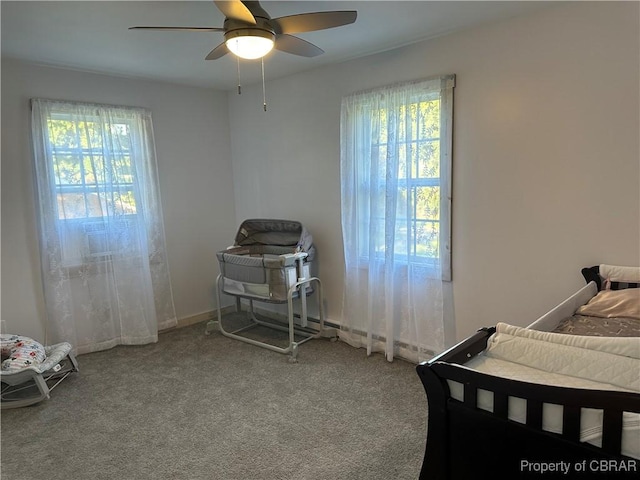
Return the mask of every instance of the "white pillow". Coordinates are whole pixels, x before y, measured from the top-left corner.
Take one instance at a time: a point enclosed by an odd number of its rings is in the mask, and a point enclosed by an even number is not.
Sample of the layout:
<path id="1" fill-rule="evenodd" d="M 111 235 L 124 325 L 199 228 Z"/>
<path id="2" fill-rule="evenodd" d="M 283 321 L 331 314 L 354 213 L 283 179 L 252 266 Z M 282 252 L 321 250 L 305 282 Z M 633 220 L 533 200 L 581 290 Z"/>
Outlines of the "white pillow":
<path id="1" fill-rule="evenodd" d="M 617 282 L 636 283 L 640 282 L 640 267 L 615 266 L 613 265 L 601 264 L 599 267 L 599 275 L 610 282 Z"/>

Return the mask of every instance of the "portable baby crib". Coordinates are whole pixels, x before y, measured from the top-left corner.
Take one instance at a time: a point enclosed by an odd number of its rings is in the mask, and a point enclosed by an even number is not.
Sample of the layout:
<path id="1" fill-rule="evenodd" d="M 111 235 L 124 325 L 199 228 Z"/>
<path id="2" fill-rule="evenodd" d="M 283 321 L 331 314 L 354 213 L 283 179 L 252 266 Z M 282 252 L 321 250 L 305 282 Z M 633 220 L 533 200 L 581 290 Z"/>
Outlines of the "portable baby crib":
<path id="1" fill-rule="evenodd" d="M 322 285 L 319 279 L 310 273 L 315 254 L 312 235 L 298 221 L 265 219 L 252 219 L 243 221 L 237 232 L 234 245 L 217 253 L 220 271 L 216 284 L 216 295 L 218 307 L 218 328 L 223 335 L 280 353 L 290 355 L 289 360 L 296 363 L 299 345 L 314 338 L 325 337 L 337 338 L 335 329 L 325 328 L 322 300 Z M 248 300 L 248 312 L 249 324 L 234 331 L 224 330 L 220 298 L 220 292 L 236 297 L 236 311 L 242 311 L 242 299 Z M 239 334 L 259 325 L 288 332 L 288 346 L 282 347 Z M 287 304 L 287 323 L 258 319 L 254 311 L 254 301 Z M 307 296 L 317 293 L 319 320 L 319 330 L 309 327 L 307 312 Z M 214 330 L 216 321 L 207 323 L 207 334 Z M 294 299 L 300 306 L 300 314 L 294 314 Z"/>

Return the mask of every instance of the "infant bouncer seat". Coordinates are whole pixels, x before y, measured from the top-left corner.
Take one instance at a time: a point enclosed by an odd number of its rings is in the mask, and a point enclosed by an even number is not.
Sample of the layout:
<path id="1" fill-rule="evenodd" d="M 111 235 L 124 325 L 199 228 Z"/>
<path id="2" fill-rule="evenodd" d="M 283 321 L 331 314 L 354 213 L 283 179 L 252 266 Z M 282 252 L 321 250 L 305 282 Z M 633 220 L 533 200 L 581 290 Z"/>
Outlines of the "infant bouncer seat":
<path id="1" fill-rule="evenodd" d="M 325 327 L 322 300 L 322 286 L 320 280 L 311 274 L 311 266 L 316 253 L 311 234 L 298 221 L 265 219 L 253 219 L 242 222 L 237 233 L 234 245 L 217 253 L 220 270 L 216 283 L 216 296 L 218 308 L 217 325 L 222 335 L 288 355 L 291 363 L 297 362 L 298 346 L 311 339 L 322 337 L 337 338 L 336 329 Z M 236 312 L 242 311 L 242 298 L 248 301 L 248 315 L 249 325 L 228 332 L 223 325 L 220 291 L 236 298 Z M 254 313 L 254 301 L 287 304 L 287 323 L 260 319 Z M 263 326 L 288 333 L 288 346 L 280 347 L 269 342 L 255 339 L 239 334 L 257 326 Z M 307 312 L 307 296 L 317 293 L 318 319 L 318 329 L 311 328 L 308 323 Z M 215 328 L 216 322 L 212 320 L 207 325 L 206 334 Z M 300 308 L 300 314 L 294 314 L 294 299 Z M 303 338 L 296 341 L 296 335 Z"/>
<path id="2" fill-rule="evenodd" d="M 7 409 L 28 406 L 49 398 L 51 391 L 70 374 L 78 371 L 78 364 L 72 352 L 72 346 L 65 342 L 50 346 L 44 346 L 30 338 L 17 335 L 2 334 L 0 338 L 0 343 L 2 351 L 2 367 L 0 371 L 1 392 L 0 397 L 0 409 Z"/>

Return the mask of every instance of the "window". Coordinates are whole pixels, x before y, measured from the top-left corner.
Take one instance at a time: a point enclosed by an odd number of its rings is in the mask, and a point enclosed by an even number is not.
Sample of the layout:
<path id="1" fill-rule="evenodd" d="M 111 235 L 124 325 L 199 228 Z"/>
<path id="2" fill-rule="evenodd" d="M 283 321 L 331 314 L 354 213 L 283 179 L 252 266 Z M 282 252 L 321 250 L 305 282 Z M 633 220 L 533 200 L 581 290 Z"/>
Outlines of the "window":
<path id="1" fill-rule="evenodd" d="M 144 193 L 155 180 L 150 174 L 149 159 L 153 159 L 149 113 L 141 109 L 45 100 L 33 100 L 38 102 L 35 128 L 37 145 L 43 152 L 39 176 L 40 195 L 48 198 L 41 204 L 52 210 L 46 214 L 55 225 L 58 237 L 59 253 L 53 261 L 69 267 L 107 260 L 113 256 L 130 257 L 136 255 L 145 236 L 142 212 Z"/>
<path id="2" fill-rule="evenodd" d="M 342 99 L 341 114 L 341 207 L 345 265 L 345 277 L 340 338 L 353 345 L 367 348 L 368 353 L 381 350 L 390 361 L 397 355 L 412 361 L 422 361 L 433 352 L 442 350 L 444 343 L 444 294 L 443 281 L 451 279 L 450 252 L 450 188 L 453 92 L 455 76 L 445 76 L 417 82 L 391 86 L 351 95 Z"/>
<path id="3" fill-rule="evenodd" d="M 440 207 L 440 97 L 432 94 L 426 94 L 420 98 L 413 99 L 410 103 L 400 105 L 397 109 L 381 108 L 374 112 L 365 112 L 364 115 L 375 115 L 379 118 L 373 123 L 379 124 L 379 129 L 372 133 L 372 147 L 378 156 L 379 178 L 385 178 L 389 153 L 389 149 L 397 149 L 397 188 L 396 221 L 402 224 L 397 228 L 393 246 L 396 257 L 404 257 L 406 261 L 417 262 L 439 258 Z M 379 238 L 375 248 L 376 253 L 383 256 L 386 246 L 384 238 Z M 369 203 L 368 195 L 359 195 L 359 209 L 366 211 Z M 364 192 L 371 188 L 369 177 L 364 176 L 358 181 L 362 182 L 361 191 Z M 399 134 L 394 143 L 389 144 L 389 128 L 396 129 Z M 379 230 L 383 230 L 385 219 L 379 211 L 375 219 L 380 225 Z M 361 255 L 366 258 L 368 254 L 368 245 L 362 241 Z M 380 187 L 376 193 L 382 197 L 388 193 Z M 377 202 L 381 204 L 385 200 L 381 198 Z M 363 234 L 367 235 L 368 229 L 364 229 Z"/>
<path id="4" fill-rule="evenodd" d="M 342 151 L 343 231 L 350 229 L 348 223 L 357 225 L 357 230 L 350 241 L 356 244 L 360 265 L 374 260 L 399 262 L 442 269 L 444 279 L 450 278 L 450 167 L 453 75 L 428 81 L 389 87 L 353 95 L 344 99 L 342 117 Z"/>
<path id="5" fill-rule="evenodd" d="M 137 235 L 132 218 L 137 212 L 134 184 L 134 167 L 132 157 L 134 144 L 132 120 L 113 112 L 105 118 L 88 110 L 79 116 L 76 112 L 69 113 L 67 107 L 60 106 L 59 110 L 53 107 L 47 119 L 47 141 L 52 165 L 56 212 L 56 218 L 65 225 L 59 227 L 69 232 L 62 246 L 62 261 L 68 265 L 90 262 L 104 259 L 115 252 L 124 251 L 127 244 L 133 241 Z"/>
<path id="6" fill-rule="evenodd" d="M 69 341 L 82 353 L 101 350 L 120 344 L 141 344 L 156 341 L 158 330 L 175 326 L 176 321 L 167 261 L 158 184 L 151 112 L 141 108 L 91 104 L 35 98 L 31 100 L 31 121 L 37 202 L 37 214 L 42 277 L 47 319 L 53 341 Z"/>

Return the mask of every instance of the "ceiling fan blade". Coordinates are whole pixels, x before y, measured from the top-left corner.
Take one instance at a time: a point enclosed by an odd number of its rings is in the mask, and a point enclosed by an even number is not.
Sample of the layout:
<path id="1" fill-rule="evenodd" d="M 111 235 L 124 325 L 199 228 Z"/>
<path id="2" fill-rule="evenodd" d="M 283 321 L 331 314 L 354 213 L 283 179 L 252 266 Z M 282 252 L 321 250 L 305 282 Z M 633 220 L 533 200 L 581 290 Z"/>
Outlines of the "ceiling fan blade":
<path id="1" fill-rule="evenodd" d="M 286 34 L 278 34 L 276 38 L 274 46 L 278 50 L 297 55 L 307 57 L 314 57 L 325 52 L 320 48 L 300 38 Z"/>
<path id="2" fill-rule="evenodd" d="M 220 58 L 229 52 L 228 47 L 227 49 L 226 43 L 223 42 L 212 50 L 206 57 L 206 60 L 214 60 Z"/>
<path id="3" fill-rule="evenodd" d="M 256 21 L 250 10 L 239 0 L 233 0 L 231 1 L 214 1 L 218 9 L 224 14 L 226 18 L 242 21 L 252 25 L 256 25 Z"/>
<path id="4" fill-rule="evenodd" d="M 209 32 L 213 32 L 224 31 L 224 28 L 212 27 L 184 27 L 162 26 L 134 26 L 129 28 L 129 30 L 146 30 L 169 31 L 188 31 Z"/>
<path id="5" fill-rule="evenodd" d="M 293 33 L 299 33 L 327 29 L 354 23 L 357 17 L 357 11 L 331 11 L 327 12 L 306 13 L 276 18 L 270 21 L 274 24 L 278 27 L 278 33 L 288 34 Z"/>

